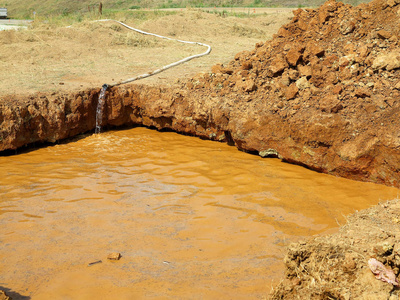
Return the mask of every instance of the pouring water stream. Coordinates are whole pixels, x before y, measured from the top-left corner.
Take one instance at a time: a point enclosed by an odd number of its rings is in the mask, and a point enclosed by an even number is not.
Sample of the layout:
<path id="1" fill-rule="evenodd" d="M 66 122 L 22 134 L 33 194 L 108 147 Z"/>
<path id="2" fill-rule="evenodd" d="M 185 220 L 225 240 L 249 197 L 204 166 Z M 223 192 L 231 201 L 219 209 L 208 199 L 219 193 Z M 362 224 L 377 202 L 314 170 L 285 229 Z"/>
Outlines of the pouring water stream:
<path id="1" fill-rule="evenodd" d="M 105 94 L 108 87 L 108 85 L 106 84 L 104 84 L 99 94 L 98 102 L 96 110 L 96 122 L 95 133 L 98 134 L 101 132 L 101 128 L 102 122 L 103 113 L 105 102 Z"/>
<path id="2" fill-rule="evenodd" d="M 101 132 L 102 119 L 105 102 L 105 93 L 107 88 L 116 86 L 128 83 L 149 77 L 164 71 L 168 69 L 202 56 L 207 55 L 211 52 L 211 46 L 203 43 L 197 42 L 185 41 L 171 38 L 152 33 L 146 32 L 129 26 L 119 21 L 108 19 L 104 19 L 102 20 L 98 20 L 93 22 L 100 22 L 111 21 L 116 22 L 125 27 L 141 34 L 146 35 L 154 36 L 158 38 L 176 41 L 182 43 L 203 46 L 208 48 L 205 52 L 187 57 L 176 62 L 169 64 L 151 72 L 144 74 L 122 81 L 109 84 L 104 84 L 100 92 L 96 112 L 96 124 L 95 133 L 97 134 Z"/>

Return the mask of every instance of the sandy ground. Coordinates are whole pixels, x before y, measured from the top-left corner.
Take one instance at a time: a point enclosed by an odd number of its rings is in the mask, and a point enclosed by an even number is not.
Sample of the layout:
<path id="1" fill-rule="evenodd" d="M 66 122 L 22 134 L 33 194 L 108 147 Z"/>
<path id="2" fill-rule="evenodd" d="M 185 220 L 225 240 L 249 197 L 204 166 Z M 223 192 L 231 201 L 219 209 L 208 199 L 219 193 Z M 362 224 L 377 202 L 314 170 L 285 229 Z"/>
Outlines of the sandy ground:
<path id="1" fill-rule="evenodd" d="M 26 94 L 38 92 L 73 91 L 89 88 L 97 88 L 103 84 L 127 79 L 156 69 L 162 66 L 179 60 L 187 56 L 204 52 L 204 47 L 182 44 L 141 35 L 122 27 L 114 22 L 85 22 L 66 27 L 61 27 L 43 22 L 35 22 L 27 31 L 0 31 L 0 68 L 10 72 L 1 72 L 0 77 L 1 82 L 0 95 L 11 94 Z M 248 18 L 226 17 L 197 10 L 186 10 L 173 15 L 161 17 L 154 20 L 143 22 L 136 20 L 121 20 L 134 27 L 147 31 L 174 38 L 211 44 L 212 50 L 210 55 L 187 63 L 142 81 L 148 84 L 164 84 L 173 82 L 178 79 L 208 71 L 216 63 L 228 63 L 238 51 L 253 49 L 256 42 L 269 40 L 282 24 L 287 23 L 293 15 L 287 10 L 280 13 L 273 12 Z"/>

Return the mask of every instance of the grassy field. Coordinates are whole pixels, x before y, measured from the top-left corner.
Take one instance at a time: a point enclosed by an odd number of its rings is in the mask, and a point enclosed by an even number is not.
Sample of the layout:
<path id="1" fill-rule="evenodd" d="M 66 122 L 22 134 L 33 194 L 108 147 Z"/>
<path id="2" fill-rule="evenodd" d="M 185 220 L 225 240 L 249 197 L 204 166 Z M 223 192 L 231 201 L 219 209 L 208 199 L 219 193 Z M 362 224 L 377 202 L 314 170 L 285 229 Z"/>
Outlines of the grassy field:
<path id="1" fill-rule="evenodd" d="M 4 7 L 8 8 L 10 18 L 17 18 L 30 19 L 34 18 L 34 11 L 37 16 L 64 15 L 87 13 L 89 11 L 98 11 L 99 2 L 102 2 L 104 14 L 111 13 L 119 10 L 140 9 L 182 8 L 189 7 L 258 7 L 317 7 L 326 1 L 322 0 L 227 0 L 132 0 L 100 0 L 102 1 L 88 0 L 73 1 L 65 0 L 32 0 L 28 1 L 22 0 L 0 0 L 0 7 Z M 361 0 L 346 0 L 342 2 L 357 5 L 362 2 L 370 2 Z"/>

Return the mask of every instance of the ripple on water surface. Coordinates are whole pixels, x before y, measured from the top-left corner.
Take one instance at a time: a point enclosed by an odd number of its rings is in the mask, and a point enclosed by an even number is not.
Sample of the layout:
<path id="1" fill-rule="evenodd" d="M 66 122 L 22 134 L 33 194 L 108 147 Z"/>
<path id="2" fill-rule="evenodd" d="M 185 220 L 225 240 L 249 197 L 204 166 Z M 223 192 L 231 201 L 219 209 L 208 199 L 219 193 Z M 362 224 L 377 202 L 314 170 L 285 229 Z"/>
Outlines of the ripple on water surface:
<path id="1" fill-rule="evenodd" d="M 98 297 L 128 299 L 135 297 L 208 298 L 261 298 L 269 291 L 272 281 L 277 282 L 282 274 L 284 246 L 292 241 L 329 230 L 344 222 L 345 215 L 397 196 L 397 189 L 372 184 L 356 182 L 313 172 L 300 167 L 282 163 L 276 159 L 264 159 L 244 153 L 226 145 L 171 133 L 161 133 L 143 128 L 134 128 L 78 138 L 68 143 L 40 149 L 19 155 L 0 158 L 0 226 L 2 274 L 1 285 L 16 291 L 24 291 L 34 299 L 51 299 L 63 297 L 86 299 Z M 105 260 L 108 252 L 121 252 L 123 259 L 114 263 Z M 88 267 L 87 263 L 101 259 L 103 263 Z"/>

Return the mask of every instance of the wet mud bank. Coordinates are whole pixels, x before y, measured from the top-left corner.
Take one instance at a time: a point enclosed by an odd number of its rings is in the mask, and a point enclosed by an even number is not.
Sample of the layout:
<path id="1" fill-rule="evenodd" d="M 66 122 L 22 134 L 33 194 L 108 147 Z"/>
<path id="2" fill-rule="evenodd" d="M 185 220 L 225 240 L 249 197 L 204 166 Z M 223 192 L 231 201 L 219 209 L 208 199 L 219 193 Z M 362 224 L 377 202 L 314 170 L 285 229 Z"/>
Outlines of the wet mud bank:
<path id="1" fill-rule="evenodd" d="M 397 117 L 400 113 L 398 104 L 386 109 L 377 122 L 371 124 L 369 119 L 363 120 L 355 118 L 347 119 L 340 115 L 304 109 L 301 114 L 296 114 L 289 118 L 265 107 L 264 99 L 247 99 L 248 95 L 227 95 L 207 94 L 202 91 L 186 89 L 187 82 L 180 87 L 164 88 L 136 85 L 114 88 L 107 91 L 102 121 L 102 127 L 114 127 L 130 125 L 142 125 L 159 129 L 169 129 L 178 132 L 235 145 L 238 149 L 264 156 L 278 157 L 287 162 L 301 165 L 317 171 L 363 181 L 369 181 L 399 187 L 399 171 L 400 163 L 398 130 L 400 121 Z M 0 151 L 15 149 L 34 143 L 54 142 L 94 130 L 96 123 L 96 111 L 99 90 L 92 90 L 70 95 L 35 95 L 28 99 L 4 98 L 0 105 L 1 138 Z M 386 126 L 375 125 L 383 121 Z M 363 132 L 358 131 L 363 127 Z"/>
<path id="2" fill-rule="evenodd" d="M 281 28 L 271 41 L 257 44 L 254 50 L 239 52 L 228 65 L 217 64 L 208 72 L 201 73 L 192 78 L 183 80 L 174 86 L 154 87 L 143 85 L 124 86 L 110 89 L 107 93 L 102 126 L 141 125 L 174 131 L 232 144 L 241 150 L 265 156 L 271 156 L 321 172 L 357 180 L 379 183 L 400 187 L 400 137 L 399 133 L 400 93 L 400 28 L 399 24 L 400 4 L 398 0 L 376 0 L 370 3 L 352 7 L 336 1 L 329 1 L 317 9 L 295 10 L 293 20 Z M 26 99 L 3 97 L 0 102 L 0 151 L 17 148 L 37 142 L 53 142 L 95 129 L 95 117 L 99 90 L 91 90 L 72 95 L 36 95 Z"/>

